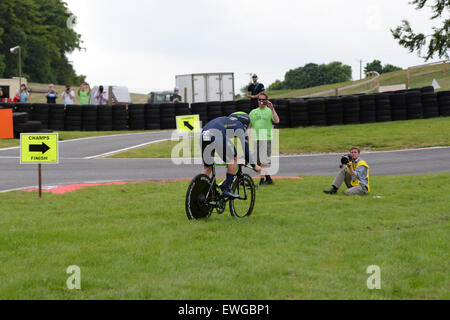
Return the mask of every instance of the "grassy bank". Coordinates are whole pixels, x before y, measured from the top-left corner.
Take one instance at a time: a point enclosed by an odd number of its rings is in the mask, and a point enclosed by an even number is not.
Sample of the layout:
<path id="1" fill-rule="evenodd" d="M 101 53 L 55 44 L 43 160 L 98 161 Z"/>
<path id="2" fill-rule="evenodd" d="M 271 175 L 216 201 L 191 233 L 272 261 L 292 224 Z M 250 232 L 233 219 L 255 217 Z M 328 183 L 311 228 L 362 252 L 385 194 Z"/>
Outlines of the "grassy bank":
<path id="1" fill-rule="evenodd" d="M 441 118 L 367 124 L 341 126 L 300 128 L 280 130 L 280 154 L 318 153 L 323 152 L 345 152 L 352 146 L 358 146 L 365 151 L 397 150 L 399 149 L 444 146 L 450 146 L 450 118 Z M 178 142 L 169 141 L 132 150 L 112 156 L 116 158 L 170 158 L 173 149 Z"/>
<path id="2" fill-rule="evenodd" d="M 449 228 L 450 174 L 411 177 L 373 177 L 373 195 L 351 199 L 341 194 L 330 198 L 321 192 L 330 183 L 331 177 L 310 177 L 297 181 L 277 181 L 276 188 L 258 189 L 255 213 L 250 219 L 236 220 L 231 218 L 228 210 L 223 216 L 213 215 L 209 221 L 189 222 L 185 216 L 184 199 L 188 182 L 144 184 L 91 188 L 63 195 L 44 194 L 44 199 L 40 201 L 35 193 L 14 192 L 0 195 L 0 264 L 0 299 L 449 299 Z M 68 291 L 66 268 L 74 264 L 81 268 L 81 290 Z M 368 290 L 366 268 L 377 264 L 381 269 L 381 290 Z"/>
<path id="3" fill-rule="evenodd" d="M 450 90 L 450 71 L 448 71 L 444 74 L 442 65 L 436 65 L 434 66 L 427 66 L 415 69 L 413 69 L 411 80 L 409 87 L 412 88 L 421 88 L 427 86 L 431 86 L 433 79 L 437 80 L 441 88 L 438 91 Z M 353 81 L 327 85 L 304 89 L 282 90 L 276 90 L 268 91 L 269 96 L 272 98 L 293 98 L 305 96 L 332 89 L 339 88 L 359 83 L 366 80 L 359 80 L 357 81 Z M 399 71 L 383 74 L 379 77 L 380 86 L 385 86 L 401 84 L 406 84 L 407 70 L 401 70 Z M 370 86 L 347 90 L 339 93 L 342 95 L 358 93 L 370 89 Z M 439 70 L 440 72 L 425 75 L 415 76 L 413 75 L 425 72 L 433 71 L 434 70 Z M 327 95 L 334 95 L 333 93 Z"/>

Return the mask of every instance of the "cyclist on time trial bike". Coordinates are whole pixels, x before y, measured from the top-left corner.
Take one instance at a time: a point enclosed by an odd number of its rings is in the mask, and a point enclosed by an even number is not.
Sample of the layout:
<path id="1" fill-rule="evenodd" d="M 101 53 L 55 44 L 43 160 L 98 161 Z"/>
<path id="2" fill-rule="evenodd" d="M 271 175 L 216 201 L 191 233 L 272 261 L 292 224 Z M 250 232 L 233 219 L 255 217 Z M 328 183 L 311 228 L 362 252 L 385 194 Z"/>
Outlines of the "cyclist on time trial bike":
<path id="1" fill-rule="evenodd" d="M 234 180 L 237 169 L 238 161 L 237 157 L 238 155 L 233 141 L 236 137 L 240 139 L 241 143 L 245 150 L 245 157 L 246 163 L 250 163 L 255 172 L 261 172 L 261 167 L 255 164 L 251 157 L 250 152 L 247 129 L 250 127 L 251 121 L 249 115 L 243 112 L 238 112 L 226 117 L 221 117 L 213 120 L 206 125 L 202 131 L 202 154 L 204 166 L 204 174 L 210 176 L 212 172 L 212 168 L 214 164 L 214 156 L 216 151 L 227 166 L 227 174 L 226 179 L 223 185 L 223 195 L 232 198 L 238 198 L 240 197 L 232 193 L 231 186 Z"/>

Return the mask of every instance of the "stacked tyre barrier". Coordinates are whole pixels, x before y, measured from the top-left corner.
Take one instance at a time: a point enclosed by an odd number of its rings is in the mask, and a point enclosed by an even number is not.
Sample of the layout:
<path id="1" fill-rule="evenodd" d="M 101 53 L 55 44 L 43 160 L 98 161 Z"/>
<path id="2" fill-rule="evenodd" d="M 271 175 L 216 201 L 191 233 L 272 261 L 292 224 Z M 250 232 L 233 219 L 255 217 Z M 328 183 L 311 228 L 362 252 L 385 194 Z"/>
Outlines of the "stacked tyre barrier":
<path id="1" fill-rule="evenodd" d="M 160 122 L 161 117 L 160 108 L 160 104 L 148 104 L 146 105 L 145 106 L 145 129 L 148 130 L 160 130 L 161 128 L 161 120 Z"/>
<path id="2" fill-rule="evenodd" d="M 170 103 L 156 104 L 106 105 L 97 106 L 93 105 L 81 106 L 77 105 L 39 104 L 22 104 L 0 103 L 0 108 L 12 108 L 15 134 L 34 132 L 43 132 L 47 130 L 64 131 L 113 131 L 136 130 L 172 130 L 176 128 L 176 117 L 193 114 L 198 115 L 203 125 L 216 118 L 223 116 L 228 116 L 238 111 L 249 113 L 253 110 L 250 100 L 246 100 L 189 104 L 185 103 L 174 104 Z M 280 128 L 358 124 L 428 118 L 446 117 L 450 116 L 450 91 L 446 91 L 435 93 L 433 87 L 414 89 L 384 93 L 351 95 L 338 97 L 285 99 L 271 99 L 280 118 L 280 123 L 275 127 Z"/>
<path id="3" fill-rule="evenodd" d="M 450 116 L 450 91 L 443 91 L 445 92 L 441 92 L 437 93 L 438 102 L 439 108 L 440 116 L 446 117 Z"/>
<path id="4" fill-rule="evenodd" d="M 120 105 L 113 105 L 112 108 L 112 116 L 113 120 L 112 124 L 113 128 L 113 131 L 124 131 L 128 130 L 128 113 L 126 105 L 122 105 L 118 104 Z"/>
<path id="5" fill-rule="evenodd" d="M 291 127 L 306 127 L 310 125 L 310 121 L 309 118 L 307 101 L 303 100 L 291 100 L 290 103 L 289 108 L 289 112 Z"/>
<path id="6" fill-rule="evenodd" d="M 21 133 L 29 133 L 42 132 L 43 128 L 42 127 L 42 123 L 39 121 L 35 121 L 31 120 L 30 122 L 30 117 L 28 113 L 24 112 L 14 112 L 13 115 L 13 120 L 14 136 L 15 138 L 19 138 Z"/>
<path id="7" fill-rule="evenodd" d="M 248 114 L 252 111 L 251 103 L 250 100 L 239 100 L 237 101 L 236 102 L 236 111 L 239 112 L 244 112 Z"/>
<path id="8" fill-rule="evenodd" d="M 128 109 L 129 117 L 129 129 L 132 130 L 145 130 L 145 125 L 146 121 L 145 114 L 145 105 L 143 104 L 133 104 L 135 105 L 130 105 Z"/>
<path id="9" fill-rule="evenodd" d="M 367 123 L 375 123 L 376 121 L 376 107 L 375 96 L 373 95 L 363 95 L 358 97 L 359 98 L 360 106 L 360 122 L 364 124 Z"/>
<path id="10" fill-rule="evenodd" d="M 408 119 L 407 114 L 406 93 L 400 93 L 402 92 L 398 93 L 393 93 L 389 95 L 391 110 L 392 120 L 395 121 L 407 120 Z"/>
<path id="11" fill-rule="evenodd" d="M 208 122 L 219 117 L 222 117 L 223 115 L 222 106 L 222 102 L 218 101 L 213 101 L 215 102 L 209 102 L 205 105 L 207 105 L 207 108 Z"/>
<path id="12" fill-rule="evenodd" d="M 207 124 L 208 122 L 208 118 L 207 103 L 194 103 L 192 104 L 191 105 L 191 110 L 192 114 L 197 115 L 199 115 L 201 123 L 203 124 L 203 126 Z"/>
<path id="13" fill-rule="evenodd" d="M 428 87 L 424 87 L 419 90 L 423 93 L 434 93 L 434 87 L 432 86 L 426 86 Z"/>
<path id="14" fill-rule="evenodd" d="M 59 104 L 49 105 L 49 129 L 51 129 L 57 131 L 64 131 L 65 127 L 65 106 Z"/>
<path id="15" fill-rule="evenodd" d="M 421 119 L 423 118 L 423 114 L 422 97 L 421 99 L 422 93 L 419 91 L 410 91 L 406 93 L 407 111 L 407 118 L 408 120 L 415 119 Z"/>
<path id="16" fill-rule="evenodd" d="M 176 129 L 175 105 L 172 103 L 162 103 L 164 104 L 160 104 L 160 119 L 161 129 L 165 130 L 168 129 Z"/>
<path id="17" fill-rule="evenodd" d="M 280 118 L 280 123 L 275 127 L 278 128 L 287 128 L 291 127 L 290 118 L 290 101 L 286 99 L 279 99 L 277 100 L 273 100 L 272 102 L 276 111 Z"/>
<path id="18" fill-rule="evenodd" d="M 392 121 L 391 106 L 390 101 L 389 94 L 379 93 L 380 94 L 375 94 L 376 116 L 376 122 L 387 122 Z"/>
<path id="19" fill-rule="evenodd" d="M 31 118 L 33 111 L 34 107 L 33 104 L 27 104 L 23 103 L 25 104 L 16 104 L 13 108 L 13 112 L 24 112 L 28 113 Z"/>
<path id="20" fill-rule="evenodd" d="M 35 104 L 33 105 L 32 114 L 32 120 L 41 122 L 42 129 L 46 129 L 50 126 L 48 126 L 49 122 L 49 111 L 50 105 L 48 104 Z"/>
<path id="21" fill-rule="evenodd" d="M 236 112 L 237 112 L 236 102 L 234 101 L 224 101 L 226 102 L 222 102 L 222 110 L 223 116 L 228 116 Z"/>
<path id="22" fill-rule="evenodd" d="M 437 94 L 433 92 L 424 92 L 426 93 L 422 93 L 422 97 L 423 117 L 426 118 L 435 118 L 440 116 L 439 111 L 439 106 L 438 101 Z"/>
<path id="23" fill-rule="evenodd" d="M 113 120 L 112 105 L 98 105 L 97 114 L 97 130 L 100 131 L 112 131 L 113 129 Z"/>
<path id="24" fill-rule="evenodd" d="M 326 115 L 327 125 L 343 125 L 344 123 L 343 102 L 341 98 L 337 97 L 329 97 L 325 99 L 326 111 Z"/>
<path id="25" fill-rule="evenodd" d="M 309 118 L 311 126 L 325 126 L 327 125 L 326 118 L 326 108 L 325 99 L 321 98 L 315 98 L 313 99 L 308 99 L 307 102 Z"/>
<path id="26" fill-rule="evenodd" d="M 76 105 L 67 105 L 65 109 L 65 131 L 81 131 L 82 123 L 82 106 Z"/>
<path id="27" fill-rule="evenodd" d="M 343 106 L 343 116 L 344 124 L 359 124 L 360 122 L 360 105 L 359 98 L 356 96 L 345 96 L 342 98 Z"/>
<path id="28" fill-rule="evenodd" d="M 188 103 L 176 103 L 175 106 L 175 115 L 176 117 L 180 116 L 184 116 L 191 115 L 191 111 Z"/>
<path id="29" fill-rule="evenodd" d="M 82 131 L 97 131 L 98 108 L 98 106 L 96 105 L 87 105 L 82 107 L 82 113 L 81 111 L 82 116 L 81 127 Z"/>

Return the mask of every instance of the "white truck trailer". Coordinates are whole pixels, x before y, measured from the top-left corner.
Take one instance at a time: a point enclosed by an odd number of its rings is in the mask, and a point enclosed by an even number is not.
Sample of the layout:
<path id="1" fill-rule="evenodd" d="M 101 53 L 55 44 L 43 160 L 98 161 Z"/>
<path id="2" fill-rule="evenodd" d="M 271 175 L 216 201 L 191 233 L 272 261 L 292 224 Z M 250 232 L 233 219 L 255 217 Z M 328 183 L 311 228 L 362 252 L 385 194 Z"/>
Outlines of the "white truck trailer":
<path id="1" fill-rule="evenodd" d="M 176 85 L 180 90 L 180 94 L 183 98 L 183 102 L 192 103 L 216 101 L 231 101 L 235 99 L 234 73 L 205 73 L 199 74 L 180 75 L 176 76 Z"/>

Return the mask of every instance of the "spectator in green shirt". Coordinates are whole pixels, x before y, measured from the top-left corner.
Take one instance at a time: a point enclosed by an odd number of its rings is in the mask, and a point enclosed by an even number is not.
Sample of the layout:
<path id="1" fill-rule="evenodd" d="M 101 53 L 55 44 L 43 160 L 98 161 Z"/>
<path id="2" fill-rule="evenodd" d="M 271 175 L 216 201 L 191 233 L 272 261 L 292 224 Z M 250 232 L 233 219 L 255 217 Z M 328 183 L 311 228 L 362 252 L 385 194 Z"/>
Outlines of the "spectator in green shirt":
<path id="1" fill-rule="evenodd" d="M 79 88 L 77 93 L 79 98 L 79 104 L 82 105 L 89 105 L 90 103 L 91 88 L 90 88 L 89 84 L 85 83 L 83 83 L 80 88 Z"/>
<path id="2" fill-rule="evenodd" d="M 273 126 L 280 123 L 280 119 L 272 103 L 268 100 L 268 96 L 265 92 L 258 95 L 258 102 L 259 108 L 253 110 L 250 114 L 251 126 L 255 131 L 257 161 L 258 165 L 262 167 L 261 174 L 261 180 L 260 184 L 261 186 L 274 184 L 272 178 L 268 173 L 268 167 L 270 166 L 271 162 L 272 140 Z"/>

